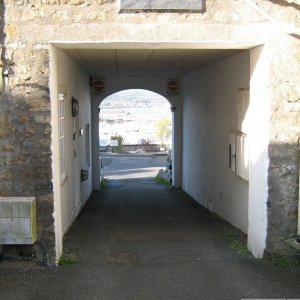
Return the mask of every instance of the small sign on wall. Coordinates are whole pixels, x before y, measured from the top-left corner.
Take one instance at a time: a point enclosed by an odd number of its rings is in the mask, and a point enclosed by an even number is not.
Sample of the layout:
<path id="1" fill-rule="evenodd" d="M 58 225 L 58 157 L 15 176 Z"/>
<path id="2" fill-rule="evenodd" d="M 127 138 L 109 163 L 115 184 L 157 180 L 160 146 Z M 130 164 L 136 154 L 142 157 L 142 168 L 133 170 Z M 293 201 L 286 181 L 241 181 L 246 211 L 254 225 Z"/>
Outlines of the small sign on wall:
<path id="1" fill-rule="evenodd" d="M 101 94 L 105 93 L 105 84 L 104 80 L 100 78 L 96 78 L 92 77 L 91 80 L 91 86 L 93 94 Z"/>
<path id="2" fill-rule="evenodd" d="M 178 79 L 168 79 L 167 82 L 167 93 L 170 95 L 178 95 L 180 92 L 180 83 Z"/>

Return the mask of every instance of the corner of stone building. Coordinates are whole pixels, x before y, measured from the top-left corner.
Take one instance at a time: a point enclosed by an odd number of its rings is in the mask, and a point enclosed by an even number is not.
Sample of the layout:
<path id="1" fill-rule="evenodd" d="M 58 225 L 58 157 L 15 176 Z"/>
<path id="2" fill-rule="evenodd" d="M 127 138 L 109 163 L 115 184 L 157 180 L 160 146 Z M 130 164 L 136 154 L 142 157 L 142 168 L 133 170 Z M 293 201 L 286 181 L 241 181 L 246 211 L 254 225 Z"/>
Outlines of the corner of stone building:
<path id="1" fill-rule="evenodd" d="M 300 151 L 298 143 L 300 135 L 300 85 L 299 81 L 300 75 L 299 65 L 300 61 L 300 43 L 299 39 L 289 36 L 283 36 L 276 47 L 272 50 L 272 63 L 271 70 L 273 77 L 270 87 L 273 98 L 271 105 L 271 119 L 270 129 L 271 143 L 269 144 L 268 151 L 270 162 L 268 173 L 268 191 L 267 214 L 268 220 L 266 253 L 276 253 L 282 255 L 299 255 L 299 251 L 292 247 L 286 240 L 297 236 L 298 215 L 299 203 L 299 169 Z"/>
<path id="2" fill-rule="evenodd" d="M 48 194 L 37 197 L 37 225 L 38 223 L 37 241 L 43 243 L 45 246 L 47 253 L 43 253 L 47 255 L 49 261 L 47 262 L 51 265 L 56 265 L 56 254 L 55 235 L 54 224 L 53 209 L 54 211 L 53 204 L 53 193 Z"/>
<path id="3" fill-rule="evenodd" d="M 4 29 L 4 19 L 5 13 L 4 0 L 0 0 L 0 95 L 4 90 L 4 80 L 3 76 L 4 62 L 4 42 L 5 38 Z"/>
<path id="4" fill-rule="evenodd" d="M 4 85 L 3 70 L 3 62 L 1 56 L 2 58 L 2 54 L 3 50 L 1 46 L 0 51 L 0 94 L 2 94 L 4 90 Z"/>
<path id="5" fill-rule="evenodd" d="M 54 265 L 56 261 L 54 219 L 53 215 L 54 209 L 54 204 L 51 163 L 52 159 L 51 144 L 51 113 L 49 89 L 49 55 L 47 50 L 28 44 L 24 49 L 22 42 L 9 35 L 5 30 L 4 17 L 5 17 L 4 2 L 0 0 L 0 73 L 0 95 L 1 99 L 0 122 L 0 159 L 1 163 L 0 174 L 0 196 L 7 197 L 35 197 L 37 213 L 37 240 L 43 246 L 45 254 L 50 264 Z M 10 43 L 6 42 L 9 37 Z M 21 247 L 16 244 L 16 248 Z"/>
<path id="6" fill-rule="evenodd" d="M 297 159 L 296 158 L 293 165 L 293 160 L 289 161 L 285 158 L 280 159 L 272 157 L 270 166 L 268 179 L 269 191 L 267 206 L 267 216 L 268 220 L 266 246 L 265 253 L 274 253 L 286 256 L 299 254 L 300 253 L 287 242 L 289 239 L 297 236 L 298 196 L 298 174 L 299 170 L 296 167 L 296 163 Z M 271 145 L 269 148 L 269 152 L 273 152 L 295 150 L 293 148 L 285 145 Z"/>

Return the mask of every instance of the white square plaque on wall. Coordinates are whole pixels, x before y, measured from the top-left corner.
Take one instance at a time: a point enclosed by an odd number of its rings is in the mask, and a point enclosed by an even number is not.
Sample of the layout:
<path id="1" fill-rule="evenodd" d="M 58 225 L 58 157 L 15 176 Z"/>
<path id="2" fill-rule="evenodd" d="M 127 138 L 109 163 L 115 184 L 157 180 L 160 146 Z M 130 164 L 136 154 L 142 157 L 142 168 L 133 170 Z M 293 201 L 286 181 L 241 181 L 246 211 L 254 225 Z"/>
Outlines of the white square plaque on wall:
<path id="1" fill-rule="evenodd" d="M 203 11 L 204 7 L 204 0 L 147 0 L 120 0 L 120 8 L 121 12 L 144 11 L 182 11 L 199 12 Z"/>

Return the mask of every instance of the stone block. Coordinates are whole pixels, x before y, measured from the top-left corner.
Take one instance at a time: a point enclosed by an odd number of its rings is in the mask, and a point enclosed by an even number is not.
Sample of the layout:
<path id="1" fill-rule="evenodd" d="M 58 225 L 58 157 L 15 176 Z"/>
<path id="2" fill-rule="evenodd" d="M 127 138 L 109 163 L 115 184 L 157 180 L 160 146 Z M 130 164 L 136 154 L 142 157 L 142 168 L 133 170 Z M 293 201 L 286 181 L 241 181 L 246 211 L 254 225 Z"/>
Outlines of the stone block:
<path id="1" fill-rule="evenodd" d="M 14 127 L 10 124 L 6 122 L 5 121 L 1 122 L 1 117 L 0 119 L 0 138 L 8 138 L 12 137 L 15 131 L 15 127 Z"/>
<path id="2" fill-rule="evenodd" d="M 14 146 L 9 145 L 5 144 L 7 145 L 3 145 L 2 150 L 2 152 L 6 152 L 4 153 L 9 152 L 15 152 L 16 150 Z"/>
<path id="3" fill-rule="evenodd" d="M 2 51 L 0 49 L 0 93 L 2 92 L 4 88 L 3 75 L 3 63 L 1 59 L 1 55 Z"/>
<path id="4" fill-rule="evenodd" d="M 300 0 L 283 0 L 284 2 L 298 4 L 296 5 L 300 5 Z"/>
<path id="5" fill-rule="evenodd" d="M 89 2 L 91 1 L 81 0 L 60 0 L 60 3 L 63 4 L 67 4 L 76 6 L 79 5 L 86 3 L 84 2 Z"/>
<path id="6" fill-rule="evenodd" d="M 285 83 L 281 85 L 281 93 L 285 100 L 290 103 L 300 102 L 300 84 L 298 83 L 285 82 Z"/>
<path id="7" fill-rule="evenodd" d="M 12 37 L 16 36 L 18 34 L 18 30 L 17 26 L 16 26 L 12 24 L 8 24 L 6 27 L 6 35 Z"/>
<path id="8" fill-rule="evenodd" d="M 0 244 L 33 244 L 36 239 L 36 205 L 34 197 L 0 197 Z"/>

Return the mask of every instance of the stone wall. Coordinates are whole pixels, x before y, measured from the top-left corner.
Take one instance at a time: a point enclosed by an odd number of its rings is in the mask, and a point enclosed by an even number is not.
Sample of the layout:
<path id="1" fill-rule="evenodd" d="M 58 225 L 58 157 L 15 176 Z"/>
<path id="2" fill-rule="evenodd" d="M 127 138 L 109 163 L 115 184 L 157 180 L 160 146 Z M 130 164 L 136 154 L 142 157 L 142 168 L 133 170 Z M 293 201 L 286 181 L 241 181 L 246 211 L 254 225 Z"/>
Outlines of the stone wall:
<path id="1" fill-rule="evenodd" d="M 218 41 L 231 39 L 234 34 L 238 35 L 239 42 L 250 39 L 259 40 L 261 35 L 261 30 L 255 30 L 256 24 L 261 22 L 265 19 L 257 13 L 249 12 L 249 7 L 242 1 L 227 0 L 226 2 L 219 0 L 206 0 L 205 5 L 205 11 L 201 13 L 148 13 L 144 12 L 138 13 L 119 13 L 118 0 L 92 0 L 88 1 L 74 0 L 6 0 L 6 31 L 10 37 L 8 42 L 15 40 L 25 43 L 28 39 L 30 31 L 30 42 L 45 45 L 50 42 L 61 41 L 101 41 L 114 40 L 118 41 L 125 40 L 141 41 L 150 40 L 164 41 L 171 40 L 175 41 L 186 40 L 194 41 L 199 40 L 213 40 Z M 252 23 L 254 32 L 250 33 L 249 29 L 245 37 L 244 28 L 237 27 Z M 229 31 L 226 25 L 231 27 Z"/>
<path id="2" fill-rule="evenodd" d="M 3 68 L 4 52 L 4 37 L 5 39 L 4 32 L 4 19 L 5 15 L 4 2 L 3 0 L 0 0 L 0 98 L 4 87 L 3 76 Z"/>
<path id="3" fill-rule="evenodd" d="M 8 24 L 5 17 L 5 31 L 6 39 L 2 57 L 6 81 L 1 97 L 0 124 L 0 159 L 1 163 L 0 176 L 0 196 L 35 196 L 37 200 L 37 227 L 38 239 L 47 245 L 49 254 L 53 261 L 55 250 L 55 242 L 53 216 L 53 203 L 51 157 L 51 127 L 50 123 L 51 117 L 50 97 L 48 85 L 49 77 L 49 57 L 47 49 L 38 49 L 28 41 L 21 41 L 17 39 L 17 27 Z M 7 41 L 16 41 L 15 47 L 7 47 Z"/>
<path id="4" fill-rule="evenodd" d="M 206 10 L 202 13 L 132 13 L 126 14 L 120 13 L 116 0 L 6 0 L 0 2 L 0 41 L 2 45 L 0 66 L 7 75 L 5 89 L 1 94 L 0 129 L 0 196 L 36 196 L 38 212 L 38 237 L 49 246 L 50 255 L 54 252 L 53 204 L 51 158 L 51 113 L 49 87 L 49 55 L 50 43 L 73 42 L 152 42 L 171 41 L 180 43 L 184 41 L 214 43 L 234 43 L 265 44 L 270 54 L 271 64 L 271 80 L 269 88 L 272 100 L 272 118 L 270 122 L 271 141 L 269 149 L 270 163 L 269 172 L 268 251 L 290 252 L 290 248 L 283 241 L 296 233 L 298 163 L 299 151 L 296 145 L 299 134 L 299 51 L 299 34 L 288 35 L 283 33 L 285 26 L 278 25 L 273 26 L 269 20 L 254 10 L 244 1 L 207 0 L 205 4 Z M 300 27 L 299 5 L 297 1 L 277 1 L 257 0 L 257 5 L 279 23 Z"/>
<path id="5" fill-rule="evenodd" d="M 284 242 L 287 238 L 295 236 L 297 232 L 298 198 L 299 159 L 300 155 L 299 141 L 300 133 L 300 85 L 299 81 L 300 75 L 300 40 L 296 38 L 288 36 L 281 36 L 280 43 L 277 47 L 273 47 L 270 51 L 272 56 L 270 73 L 271 75 L 270 89 L 273 95 L 271 111 L 272 117 L 270 121 L 270 136 L 269 155 L 270 161 L 269 170 L 268 225 L 268 229 L 267 250 L 271 252 L 278 251 L 284 254 L 291 252 L 291 248 Z"/>

